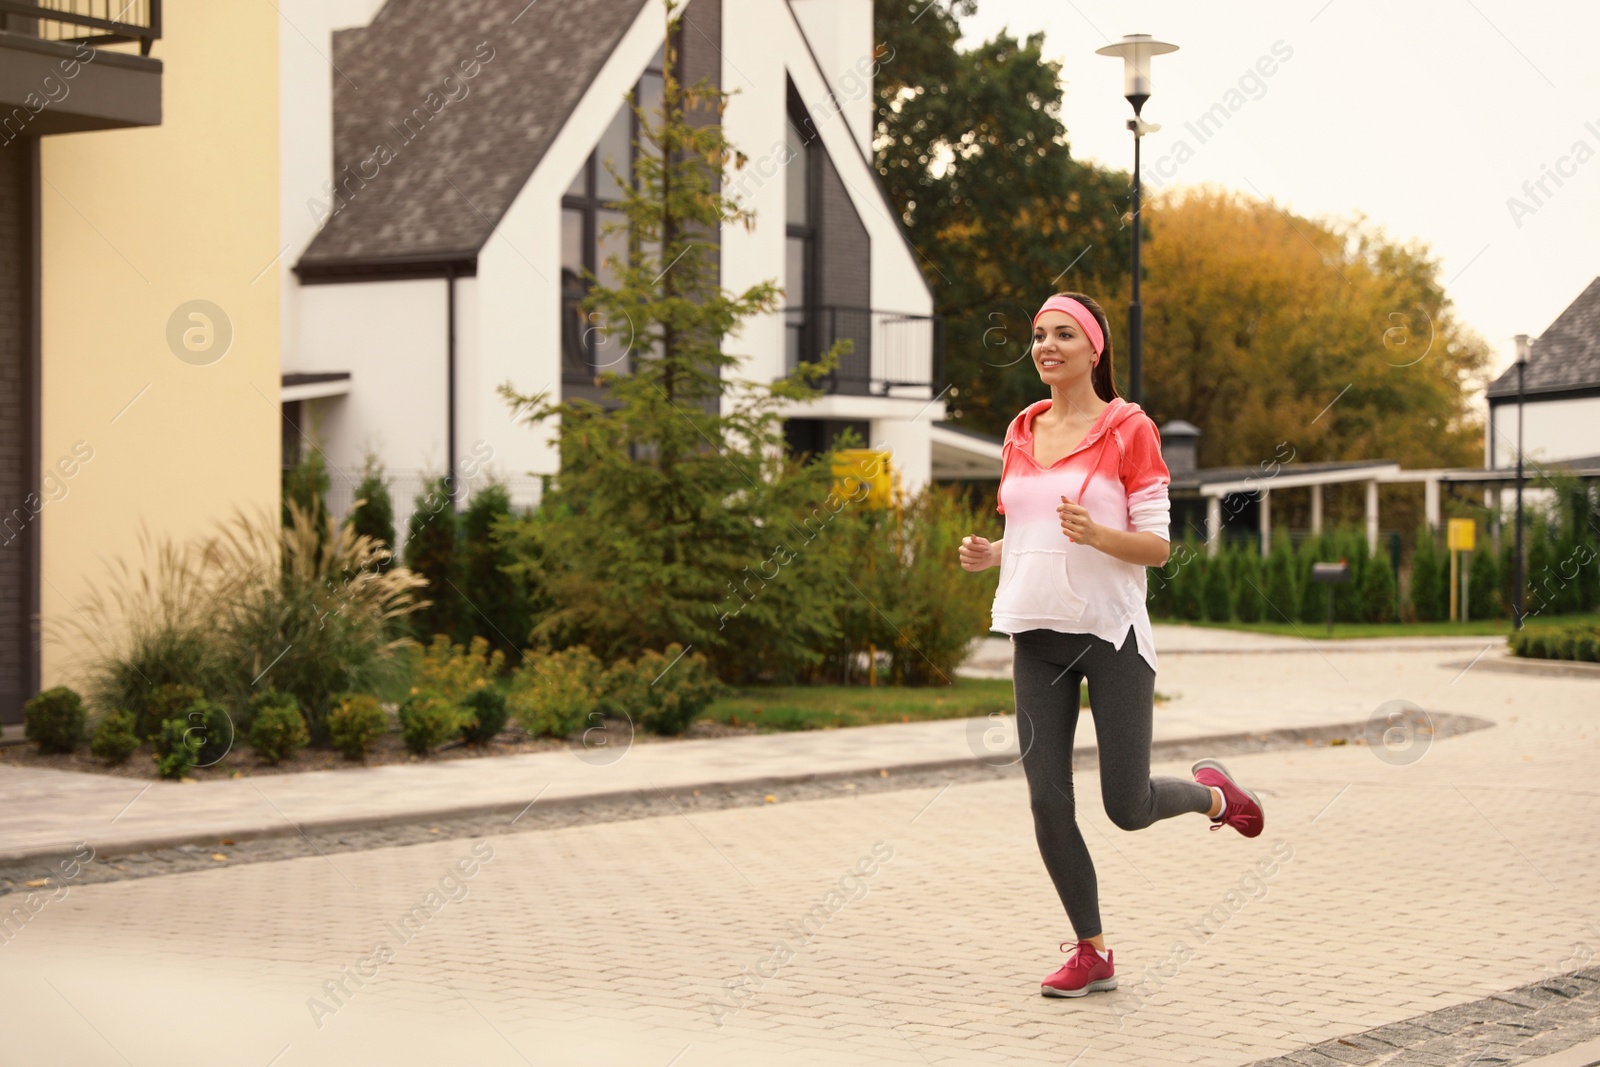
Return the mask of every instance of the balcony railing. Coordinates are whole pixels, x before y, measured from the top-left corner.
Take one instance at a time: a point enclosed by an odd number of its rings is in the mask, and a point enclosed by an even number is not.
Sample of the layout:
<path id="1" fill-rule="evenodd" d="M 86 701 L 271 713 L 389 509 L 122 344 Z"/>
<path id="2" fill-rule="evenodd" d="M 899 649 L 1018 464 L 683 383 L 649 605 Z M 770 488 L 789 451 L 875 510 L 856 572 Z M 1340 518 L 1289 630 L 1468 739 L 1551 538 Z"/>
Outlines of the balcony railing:
<path id="1" fill-rule="evenodd" d="M 786 309 L 786 372 L 792 373 L 802 360 L 816 363 L 839 339 L 853 341 L 853 351 L 840 359 L 837 369 L 821 384 L 828 394 L 893 396 L 897 391 L 926 389 L 931 398 L 942 385 L 942 320 L 938 317 L 835 306 Z"/>
<path id="2" fill-rule="evenodd" d="M 138 41 L 142 55 L 148 55 L 153 41 L 161 37 L 161 0 L 18 0 L 0 0 L 0 31 L 63 42 L 79 42 L 91 45 Z"/>

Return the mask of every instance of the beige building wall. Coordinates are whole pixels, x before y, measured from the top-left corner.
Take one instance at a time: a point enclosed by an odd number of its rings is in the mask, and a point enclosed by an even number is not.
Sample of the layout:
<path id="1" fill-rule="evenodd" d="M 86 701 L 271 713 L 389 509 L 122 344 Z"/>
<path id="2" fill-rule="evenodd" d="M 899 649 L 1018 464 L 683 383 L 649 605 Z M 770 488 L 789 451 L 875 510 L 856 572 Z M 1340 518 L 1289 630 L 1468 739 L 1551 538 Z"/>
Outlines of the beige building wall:
<path id="1" fill-rule="evenodd" d="M 41 559 L 42 679 L 44 687 L 69 682 L 79 650 L 60 641 L 60 623 L 91 587 L 105 585 L 106 564 L 120 557 L 134 568 L 141 563 L 139 531 L 185 540 L 205 535 L 237 508 L 278 510 L 280 437 L 280 300 L 274 264 L 279 255 L 278 16 L 272 4 L 209 0 L 165 0 L 162 37 L 151 52 L 165 63 L 163 123 L 157 127 L 46 137 L 41 159 L 42 387 L 41 456 L 44 468 Z"/>

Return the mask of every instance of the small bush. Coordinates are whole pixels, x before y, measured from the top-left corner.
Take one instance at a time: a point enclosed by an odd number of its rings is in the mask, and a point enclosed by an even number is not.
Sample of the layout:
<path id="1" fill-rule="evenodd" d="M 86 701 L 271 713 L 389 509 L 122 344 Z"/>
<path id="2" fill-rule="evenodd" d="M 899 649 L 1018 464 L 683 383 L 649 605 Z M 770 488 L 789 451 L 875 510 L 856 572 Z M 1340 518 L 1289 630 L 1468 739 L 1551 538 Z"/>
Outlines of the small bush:
<path id="1" fill-rule="evenodd" d="M 309 733 L 305 719 L 299 708 L 292 704 L 266 704 L 258 710 L 250 730 L 250 740 L 258 755 L 275 766 L 291 758 L 309 743 Z"/>
<path id="2" fill-rule="evenodd" d="M 298 703 L 295 697 L 291 694 L 268 688 L 252 696 L 247 703 L 241 720 L 238 724 L 239 733 L 248 736 L 261 712 L 268 707 L 283 707 L 298 708 Z"/>
<path id="3" fill-rule="evenodd" d="M 388 729 L 387 718 L 375 696 L 363 694 L 351 694 L 340 700 L 331 711 L 329 717 L 329 732 L 332 745 L 349 760 L 363 759 L 372 746 Z"/>
<path id="4" fill-rule="evenodd" d="M 140 746 L 141 742 L 135 731 L 135 718 L 130 712 L 114 712 L 103 717 L 94 728 L 90 743 L 90 753 L 112 765 L 124 763 Z"/>
<path id="5" fill-rule="evenodd" d="M 202 699 L 191 704 L 184 712 L 182 716 L 190 731 L 190 746 L 195 749 L 195 766 L 204 767 L 213 765 L 221 761 L 231 749 L 235 740 L 235 727 L 231 717 L 221 705 Z"/>
<path id="6" fill-rule="evenodd" d="M 726 689 L 713 677 L 704 655 L 681 656 L 682 646 L 673 642 L 661 653 L 649 649 L 634 662 L 618 661 L 604 676 L 604 710 L 611 715 L 626 714 L 642 728 L 658 734 L 675 735 L 683 733 L 712 701 Z"/>
<path id="7" fill-rule="evenodd" d="M 412 693 L 435 693 L 454 703 L 461 704 L 475 690 L 490 685 L 504 668 L 505 655 L 497 650 L 490 654 L 488 641 L 481 637 L 473 637 L 468 648 L 453 644 L 445 634 L 436 634 L 426 650 L 414 646 L 411 654 Z"/>
<path id="8" fill-rule="evenodd" d="M 504 728 L 509 717 L 508 703 L 504 693 L 494 686 L 484 686 L 469 693 L 461 705 L 468 715 L 462 729 L 462 737 L 471 744 L 483 745 L 494 739 Z"/>
<path id="9" fill-rule="evenodd" d="M 523 662 L 514 674 L 508 701 L 509 712 L 530 735 L 565 738 L 585 723 L 592 724 L 603 709 L 604 673 L 599 662 L 586 646 L 580 645 L 557 652 L 525 652 Z"/>
<path id="10" fill-rule="evenodd" d="M 201 688 L 186 684 L 164 684 L 146 692 L 133 710 L 136 716 L 136 731 L 142 739 L 155 739 L 161 732 L 166 721 L 180 717 L 183 711 L 197 701 L 205 699 Z"/>
<path id="11" fill-rule="evenodd" d="M 190 770 L 195 766 L 197 753 L 203 742 L 192 733 L 190 724 L 184 716 L 166 720 L 155 738 L 158 773 L 162 779 L 177 780 L 187 777 Z"/>
<path id="12" fill-rule="evenodd" d="M 37 694 L 28 700 L 24 706 L 25 734 L 27 739 L 36 743 L 41 753 L 70 753 L 76 749 L 84 735 L 86 718 L 82 698 L 73 690 L 66 687 L 56 687 Z"/>
<path id="13" fill-rule="evenodd" d="M 430 692 L 410 695 L 399 707 L 400 735 L 407 748 L 416 755 L 427 755 L 461 733 L 468 715 L 460 707 L 442 696 Z"/>

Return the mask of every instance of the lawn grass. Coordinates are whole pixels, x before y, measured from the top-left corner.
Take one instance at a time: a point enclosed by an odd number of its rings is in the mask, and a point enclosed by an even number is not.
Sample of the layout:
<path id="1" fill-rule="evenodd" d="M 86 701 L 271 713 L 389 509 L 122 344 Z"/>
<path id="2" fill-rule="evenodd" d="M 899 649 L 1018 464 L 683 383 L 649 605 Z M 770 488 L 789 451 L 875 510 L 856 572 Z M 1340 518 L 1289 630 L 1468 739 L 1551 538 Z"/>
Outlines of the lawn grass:
<path id="1" fill-rule="evenodd" d="M 953 685 L 925 687 L 800 686 L 786 687 L 746 687 L 712 703 L 700 717 L 735 726 L 756 725 L 758 732 L 803 730 L 984 716 L 996 712 L 1010 714 L 1015 710 L 1012 680 L 957 677 Z M 1080 689 L 1080 709 L 1089 708 L 1086 682 Z M 1169 698 L 1158 692 L 1154 698 L 1159 702 Z"/>
<path id="2" fill-rule="evenodd" d="M 1446 636 L 1504 636 L 1513 631 L 1510 618 L 1455 622 L 1401 623 L 1334 623 L 1331 635 L 1333 639 L 1348 638 Z M 1330 634 L 1325 622 L 1232 622 L 1228 623 L 1162 619 L 1156 619 L 1152 622 L 1280 635 L 1328 638 Z M 1594 624 L 1600 621 L 1600 613 L 1554 616 L 1534 616 L 1525 620 L 1525 627 L 1546 624 Z"/>

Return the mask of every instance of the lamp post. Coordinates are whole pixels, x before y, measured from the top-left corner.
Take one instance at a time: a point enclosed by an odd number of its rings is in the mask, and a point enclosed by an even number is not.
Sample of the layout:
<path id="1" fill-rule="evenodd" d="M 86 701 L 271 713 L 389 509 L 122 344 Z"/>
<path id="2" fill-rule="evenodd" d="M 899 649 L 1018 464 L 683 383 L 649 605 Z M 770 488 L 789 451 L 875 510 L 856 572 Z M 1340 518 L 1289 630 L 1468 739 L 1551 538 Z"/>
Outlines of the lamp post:
<path id="1" fill-rule="evenodd" d="M 1523 461 L 1524 375 L 1530 352 L 1530 342 L 1528 334 L 1519 334 L 1514 337 L 1516 348 L 1515 364 L 1517 371 L 1518 418 L 1516 452 L 1514 569 L 1514 625 L 1519 631 L 1523 627 L 1524 609 L 1523 512 Z"/>
<path id="2" fill-rule="evenodd" d="M 1142 135 L 1160 129 L 1159 125 L 1144 122 L 1141 117 L 1142 107 L 1151 94 L 1150 57 L 1176 51 L 1179 46 L 1156 40 L 1147 34 L 1129 34 L 1119 42 L 1096 49 L 1096 54 L 1119 57 L 1124 61 L 1125 95 L 1136 115 L 1127 125 L 1134 135 L 1134 164 L 1132 182 L 1132 216 L 1133 222 L 1131 299 L 1129 309 L 1129 399 L 1136 404 L 1142 401 L 1142 307 L 1140 301 L 1141 276 L 1140 257 L 1142 238 L 1140 152 Z"/>

